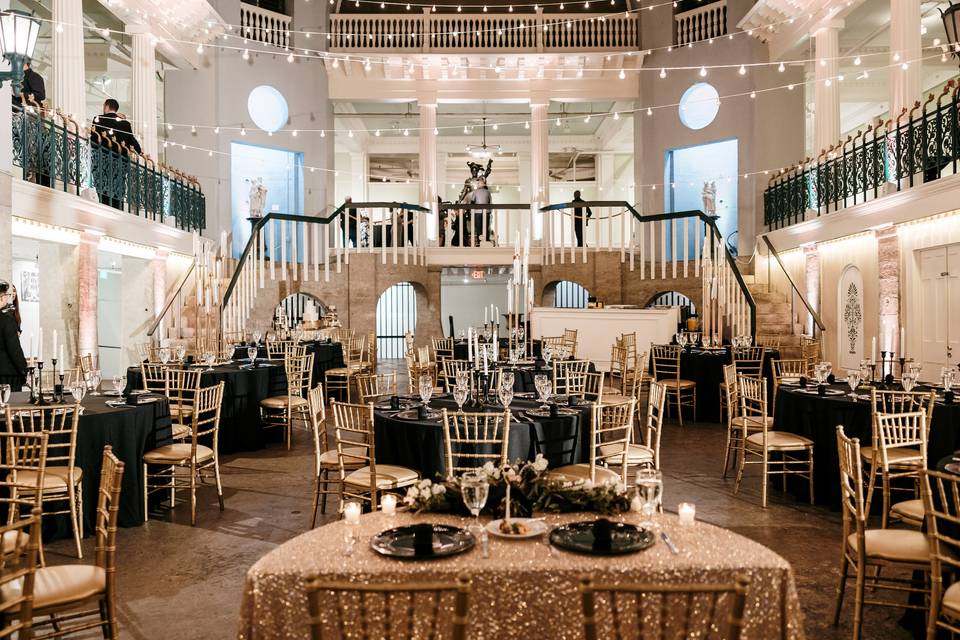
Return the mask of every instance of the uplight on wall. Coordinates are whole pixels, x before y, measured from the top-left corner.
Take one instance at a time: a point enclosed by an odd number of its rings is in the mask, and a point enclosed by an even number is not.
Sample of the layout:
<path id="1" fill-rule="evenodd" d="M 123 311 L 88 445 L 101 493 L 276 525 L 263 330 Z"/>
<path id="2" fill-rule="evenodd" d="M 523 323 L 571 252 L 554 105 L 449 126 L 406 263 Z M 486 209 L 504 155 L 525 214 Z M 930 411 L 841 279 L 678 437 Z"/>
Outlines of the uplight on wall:
<path id="1" fill-rule="evenodd" d="M 679 117 L 682 123 L 690 129 L 697 130 L 704 128 L 713 122 L 719 110 L 719 96 L 717 90 L 711 85 L 707 83 L 696 83 L 686 90 L 680 100 L 679 111 Z"/>
<path id="2" fill-rule="evenodd" d="M 288 107 L 287 102 L 281 92 L 269 85 L 261 85 L 254 88 L 248 96 L 248 113 L 255 124 L 261 129 L 270 133 L 276 132 L 285 126 L 288 120 Z"/>

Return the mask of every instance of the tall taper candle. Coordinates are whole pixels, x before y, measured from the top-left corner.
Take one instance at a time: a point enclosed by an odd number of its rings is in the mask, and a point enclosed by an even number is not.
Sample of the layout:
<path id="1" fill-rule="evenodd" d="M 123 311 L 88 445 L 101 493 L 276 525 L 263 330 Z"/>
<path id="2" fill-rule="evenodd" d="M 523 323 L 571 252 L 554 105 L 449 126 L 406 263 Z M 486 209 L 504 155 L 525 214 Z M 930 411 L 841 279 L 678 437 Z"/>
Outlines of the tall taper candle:
<path id="1" fill-rule="evenodd" d="M 875 335 L 871 342 L 871 363 L 875 364 L 877 361 L 876 357 L 877 353 L 877 340 Z"/>
<path id="2" fill-rule="evenodd" d="M 905 359 L 906 357 L 906 347 L 905 328 L 901 326 L 900 331 L 900 335 L 899 352 L 901 357 Z"/>

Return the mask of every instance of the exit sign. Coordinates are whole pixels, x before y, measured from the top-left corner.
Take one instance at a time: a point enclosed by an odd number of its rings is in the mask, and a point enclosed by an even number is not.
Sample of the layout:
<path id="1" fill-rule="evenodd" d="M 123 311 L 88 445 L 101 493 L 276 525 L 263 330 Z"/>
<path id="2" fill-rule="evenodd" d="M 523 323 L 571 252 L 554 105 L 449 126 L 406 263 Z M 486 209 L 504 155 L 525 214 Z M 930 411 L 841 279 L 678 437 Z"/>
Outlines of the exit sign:
<path id="1" fill-rule="evenodd" d="M 477 280 L 484 280 L 487 273 L 483 270 L 473 270 L 471 274 L 472 279 Z"/>

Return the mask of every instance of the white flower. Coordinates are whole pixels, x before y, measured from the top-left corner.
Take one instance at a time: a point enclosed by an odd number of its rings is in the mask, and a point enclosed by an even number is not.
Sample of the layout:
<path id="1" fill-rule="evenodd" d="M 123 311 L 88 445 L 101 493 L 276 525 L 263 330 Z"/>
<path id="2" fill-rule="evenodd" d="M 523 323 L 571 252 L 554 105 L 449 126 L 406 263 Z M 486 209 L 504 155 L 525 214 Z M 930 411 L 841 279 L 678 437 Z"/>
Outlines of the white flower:
<path id="1" fill-rule="evenodd" d="M 517 477 L 517 473 L 512 467 L 508 467 L 505 471 L 505 476 L 508 481 L 513 482 Z"/>
<path id="2" fill-rule="evenodd" d="M 445 492 L 445 488 L 443 485 L 437 484 L 438 485 L 433 485 L 432 490 L 433 495 L 437 495 L 441 494 Z"/>
<path id="3" fill-rule="evenodd" d="M 415 486 L 413 486 L 408 489 L 407 494 L 407 498 L 416 499 L 419 495 L 419 489 Z"/>
<path id="4" fill-rule="evenodd" d="M 491 476 L 494 474 L 495 468 L 492 462 L 488 461 L 482 466 L 482 471 L 489 476 Z"/>
<path id="5" fill-rule="evenodd" d="M 585 490 L 592 490 L 595 486 L 593 481 L 587 479 L 582 482 L 582 488 Z"/>
<path id="6" fill-rule="evenodd" d="M 544 458 L 542 454 L 537 454 L 536 458 L 533 463 L 533 466 L 536 471 L 541 472 L 547 469 L 548 465 L 548 461 Z"/>
<path id="7" fill-rule="evenodd" d="M 433 484 L 431 480 L 429 479 L 424 479 L 421 483 L 421 487 L 425 487 L 423 488 L 429 487 Z"/>

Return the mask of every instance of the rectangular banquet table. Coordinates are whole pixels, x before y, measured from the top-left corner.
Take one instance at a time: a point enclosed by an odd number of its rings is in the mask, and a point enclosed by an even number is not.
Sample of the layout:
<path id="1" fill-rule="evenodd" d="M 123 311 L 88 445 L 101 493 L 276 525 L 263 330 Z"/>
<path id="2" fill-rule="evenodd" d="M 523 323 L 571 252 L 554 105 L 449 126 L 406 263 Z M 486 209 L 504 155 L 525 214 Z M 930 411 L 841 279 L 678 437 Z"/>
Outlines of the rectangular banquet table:
<path id="1" fill-rule="evenodd" d="M 699 522 L 690 527 L 680 526 L 674 514 L 660 515 L 661 525 L 681 552 L 674 556 L 660 541 L 642 552 L 614 557 L 572 554 L 558 549 L 552 557 L 540 539 L 520 541 L 490 537 L 490 558 L 482 559 L 479 547 L 443 560 L 428 561 L 398 560 L 379 556 L 369 546 L 370 537 L 391 527 L 430 522 L 466 527 L 469 519 L 446 515 L 397 513 L 393 518 L 378 512 L 363 516 L 357 530 L 359 541 L 351 557 L 343 554 L 346 523 L 342 520 L 307 532 L 278 547 L 259 560 L 247 573 L 238 636 L 240 640 L 307 640 L 309 615 L 304 583 L 310 577 L 364 584 L 445 581 L 453 582 L 459 574 L 471 579 L 468 638 L 576 640 L 583 639 L 579 584 L 582 575 L 603 582 L 673 584 L 700 582 L 732 582 L 738 574 L 751 579 L 744 614 L 744 640 L 803 639 L 803 622 L 791 566 L 786 560 L 762 545 L 730 531 Z M 595 520 L 596 514 L 547 515 L 546 521 L 549 526 L 580 520 Z M 659 628 L 648 628 L 646 638 L 659 638 Z M 636 514 L 624 514 L 623 521 L 638 522 Z"/>
<path id="2" fill-rule="evenodd" d="M 262 449 L 266 441 L 260 417 L 259 402 L 268 397 L 287 394 L 286 377 L 283 365 L 271 361 L 259 363 L 257 368 L 251 370 L 248 365 L 233 363 L 214 366 L 212 371 L 204 372 L 201 377 L 201 386 L 212 386 L 222 381 L 225 383 L 218 438 L 218 452 L 225 453 Z M 139 367 L 130 367 L 127 372 L 127 389 L 142 389 L 142 375 Z M 282 429 L 273 429 L 274 434 L 279 434 Z"/>

